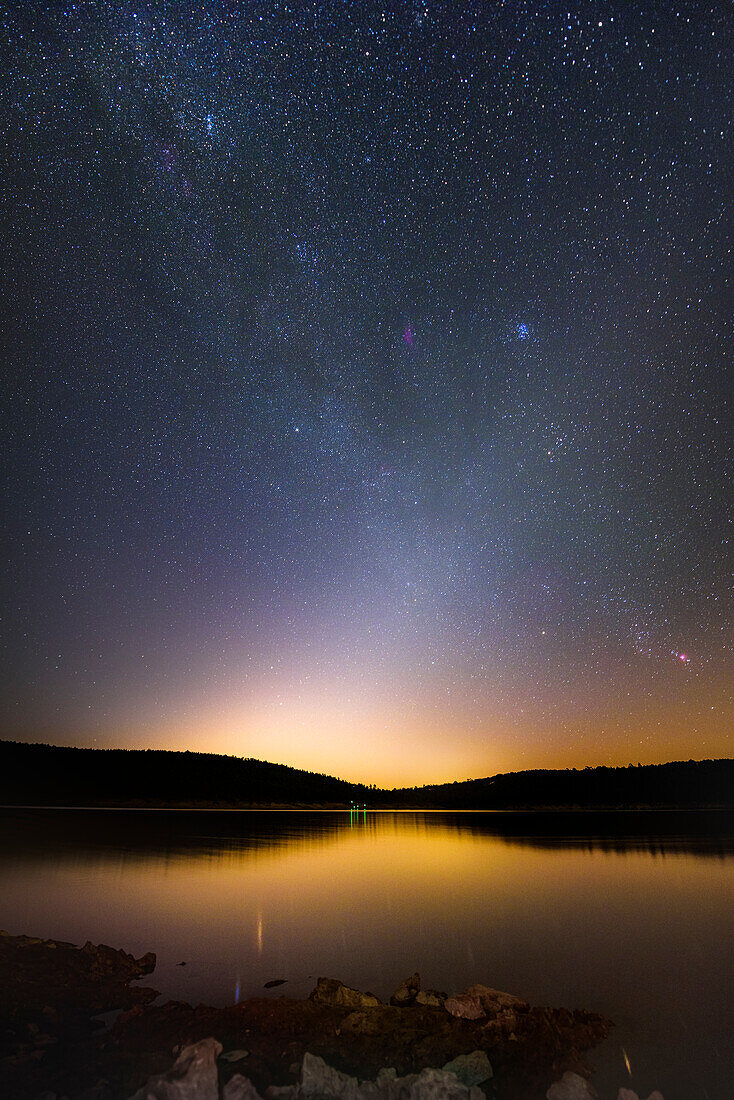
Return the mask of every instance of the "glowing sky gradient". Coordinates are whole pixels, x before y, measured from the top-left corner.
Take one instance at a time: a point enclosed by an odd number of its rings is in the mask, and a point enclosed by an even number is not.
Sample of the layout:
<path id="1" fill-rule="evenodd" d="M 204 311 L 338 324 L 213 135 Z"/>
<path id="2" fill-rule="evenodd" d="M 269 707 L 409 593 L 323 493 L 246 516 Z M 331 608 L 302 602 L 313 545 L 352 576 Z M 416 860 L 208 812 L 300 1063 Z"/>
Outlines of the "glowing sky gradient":
<path id="1" fill-rule="evenodd" d="M 5 507 L 0 736 L 65 744 L 186 748 L 260 757 L 382 785 L 448 780 L 514 769 L 731 755 L 733 722 L 726 504 L 730 470 L 727 437 L 731 329 L 728 269 L 731 69 L 725 8 L 697 3 L 346 3 L 0 4 L 3 354 L 2 485 Z"/>

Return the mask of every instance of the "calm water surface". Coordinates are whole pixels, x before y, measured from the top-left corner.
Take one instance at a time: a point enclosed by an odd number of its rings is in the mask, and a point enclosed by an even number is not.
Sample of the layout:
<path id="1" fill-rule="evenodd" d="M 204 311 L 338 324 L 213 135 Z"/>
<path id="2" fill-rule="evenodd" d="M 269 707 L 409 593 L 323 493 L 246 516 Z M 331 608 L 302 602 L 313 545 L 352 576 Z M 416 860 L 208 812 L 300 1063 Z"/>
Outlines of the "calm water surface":
<path id="1" fill-rule="evenodd" d="M 0 810 L 0 924 L 12 934 L 27 933 L 82 943 L 88 938 L 139 954 L 155 950 L 159 964 L 149 981 L 168 998 L 223 1005 L 253 995 L 306 996 L 320 974 L 387 997 L 407 974 L 419 969 L 425 986 L 456 992 L 477 981 L 519 994 L 532 1002 L 591 1009 L 611 1017 L 617 1025 L 610 1040 L 591 1055 L 602 1100 L 624 1084 L 644 1096 L 657 1087 L 667 1100 L 730 1100 L 734 1095 L 732 976 L 734 972 L 734 822 L 729 814 L 509 814 L 371 813 L 352 819 L 348 813 L 177 811 Z M 283 978 L 289 983 L 267 995 L 264 982 Z"/>

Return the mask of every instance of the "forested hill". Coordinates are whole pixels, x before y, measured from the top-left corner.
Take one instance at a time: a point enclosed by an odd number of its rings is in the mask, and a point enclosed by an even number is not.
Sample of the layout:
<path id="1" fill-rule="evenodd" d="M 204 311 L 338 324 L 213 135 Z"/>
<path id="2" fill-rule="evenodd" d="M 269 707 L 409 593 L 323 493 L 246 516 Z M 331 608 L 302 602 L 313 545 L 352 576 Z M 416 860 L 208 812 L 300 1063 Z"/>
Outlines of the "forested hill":
<path id="1" fill-rule="evenodd" d="M 495 809 L 553 807 L 597 808 L 602 807 L 734 807 L 734 758 L 612 768 L 603 766 L 578 770 L 536 770 L 502 774 L 492 777 L 449 784 L 428 786 L 392 793 L 401 803 L 419 808 L 472 809 Z"/>
<path id="2" fill-rule="evenodd" d="M 449 784 L 389 790 L 349 783 L 333 777 L 266 762 L 212 754 L 155 750 L 83 749 L 0 741 L 0 805 L 258 806 L 349 807 L 351 801 L 373 808 L 478 809 L 524 809 L 558 807 L 734 807 L 734 759 L 705 760 L 616 768 L 599 767 L 580 770 L 540 770 L 519 772 Z"/>
<path id="3" fill-rule="evenodd" d="M 0 805 L 193 805 L 197 804 L 238 805 L 348 806 L 351 800 L 365 802 L 369 793 L 366 787 L 352 784 L 332 777 L 263 761 L 205 753 L 152 750 L 86 749 L 0 741 Z"/>

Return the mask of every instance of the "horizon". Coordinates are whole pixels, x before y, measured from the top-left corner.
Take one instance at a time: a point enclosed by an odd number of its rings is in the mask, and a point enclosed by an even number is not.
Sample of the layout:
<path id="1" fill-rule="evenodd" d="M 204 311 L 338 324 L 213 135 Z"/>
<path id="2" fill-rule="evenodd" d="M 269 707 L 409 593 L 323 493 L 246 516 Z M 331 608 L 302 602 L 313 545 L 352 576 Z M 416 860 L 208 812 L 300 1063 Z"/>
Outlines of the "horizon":
<path id="1" fill-rule="evenodd" d="M 160 746 L 275 759 L 384 786 L 527 769 L 728 756 L 734 745 L 727 504 L 729 283 L 727 126 L 730 84 L 724 12 L 693 4 L 694 16 L 656 4 L 500 6 L 325 4 L 246 6 L 151 3 L 62 6 L 29 0 L 6 11 L 7 62 L 0 77 L 0 126 L 5 142 L 2 260 L 5 377 L 0 485 L 5 505 L 0 730 L 89 745 Z"/>
<path id="2" fill-rule="evenodd" d="M 396 790 L 478 782 L 504 775 L 543 771 L 576 771 L 593 770 L 599 768 L 662 767 L 675 764 L 710 763 L 734 759 L 734 756 L 673 759 L 643 763 L 639 761 L 620 764 L 587 764 L 580 767 L 529 767 L 502 772 L 452 779 L 433 780 L 423 783 L 408 783 L 389 786 L 374 784 L 370 781 L 350 778 L 335 774 L 319 772 L 312 768 L 297 766 L 285 762 L 198 749 L 170 749 L 157 746 L 83 745 L 65 744 L 61 745 L 35 741 L 16 741 L 3 736 L 0 743 L 12 743 L 52 748 L 62 748 L 99 751 L 175 752 L 218 756 L 244 762 L 262 763 L 323 776 L 355 786 L 369 787 L 374 785 L 377 791 L 391 792 Z"/>

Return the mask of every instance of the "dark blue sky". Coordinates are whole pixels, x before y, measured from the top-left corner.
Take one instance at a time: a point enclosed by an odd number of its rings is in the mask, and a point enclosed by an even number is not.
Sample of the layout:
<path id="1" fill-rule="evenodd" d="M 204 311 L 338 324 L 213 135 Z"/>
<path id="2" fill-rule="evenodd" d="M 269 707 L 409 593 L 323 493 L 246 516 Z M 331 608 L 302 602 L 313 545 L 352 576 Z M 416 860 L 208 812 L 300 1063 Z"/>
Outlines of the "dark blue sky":
<path id="1" fill-rule="evenodd" d="M 731 28 L 724 5 L 648 3 L 210 3 L 0 3 L 3 359 L 2 479 L 5 508 L 1 736 L 62 743 L 180 747 L 253 755 L 378 783 L 460 778 L 514 768 L 729 755 L 732 749 L 731 634 L 726 526 L 730 326 Z"/>

